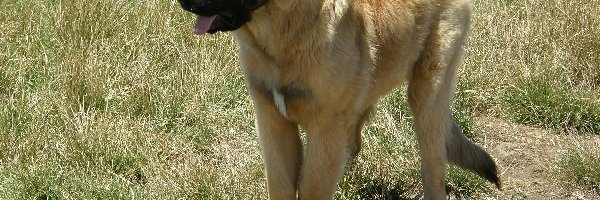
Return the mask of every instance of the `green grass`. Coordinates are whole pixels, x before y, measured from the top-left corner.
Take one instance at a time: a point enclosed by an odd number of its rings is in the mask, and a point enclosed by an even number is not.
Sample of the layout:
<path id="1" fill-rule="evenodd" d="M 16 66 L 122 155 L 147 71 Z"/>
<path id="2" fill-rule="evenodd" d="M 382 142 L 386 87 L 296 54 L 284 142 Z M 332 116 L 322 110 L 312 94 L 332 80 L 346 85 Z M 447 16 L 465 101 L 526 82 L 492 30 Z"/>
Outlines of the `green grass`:
<path id="1" fill-rule="evenodd" d="M 457 167 L 451 167 L 448 169 L 447 186 L 447 190 L 452 195 L 459 199 L 467 199 L 477 197 L 480 193 L 485 192 L 489 192 L 494 189 L 486 184 L 485 180 L 480 178 L 475 174 L 471 172 L 461 169 Z"/>
<path id="2" fill-rule="evenodd" d="M 253 121 L 253 109 L 245 88 L 236 54 L 235 42 L 229 34 L 218 34 L 207 37 L 192 36 L 193 16 L 182 12 L 176 1 L 147 1 L 3 0 L 0 4 L 0 136 L 0 199 L 266 199 L 265 178 Z M 476 116 L 492 116 L 521 123 L 584 133 L 598 133 L 600 88 L 600 22 L 597 9 L 599 0 L 562 2 L 550 1 L 477 1 L 469 49 L 460 70 L 458 87 L 453 108 L 455 118 L 468 136 L 476 138 L 478 131 L 474 127 Z M 414 199 L 422 196 L 418 153 L 403 90 L 399 89 L 383 100 L 378 108 L 378 114 L 371 122 L 364 134 L 364 149 L 341 181 L 336 199 Z M 447 186 L 454 196 L 476 198 L 489 192 L 491 186 L 467 172 L 450 167 Z M 576 166 L 598 167 L 593 164 L 559 165 L 566 171 L 577 171 Z M 599 190 L 587 182 L 575 181 L 572 187 Z M 590 180 L 585 173 L 575 173 L 577 179 Z"/>
<path id="3" fill-rule="evenodd" d="M 548 78 L 533 78 L 530 80 L 521 80 L 517 82 L 519 86 L 510 90 L 504 97 L 510 111 L 514 113 L 512 116 L 513 120 L 523 124 L 534 125 L 566 130 L 573 129 L 584 132 L 600 134 L 600 104 L 593 93 L 575 88 L 569 88 L 560 84 L 554 80 L 547 80 Z"/>
<path id="4" fill-rule="evenodd" d="M 565 181 L 565 185 L 571 186 L 577 186 L 588 190 L 597 195 L 600 195 L 600 154 L 590 149 L 585 148 L 583 149 L 570 149 L 559 156 L 558 165 L 558 172 L 561 178 Z"/>

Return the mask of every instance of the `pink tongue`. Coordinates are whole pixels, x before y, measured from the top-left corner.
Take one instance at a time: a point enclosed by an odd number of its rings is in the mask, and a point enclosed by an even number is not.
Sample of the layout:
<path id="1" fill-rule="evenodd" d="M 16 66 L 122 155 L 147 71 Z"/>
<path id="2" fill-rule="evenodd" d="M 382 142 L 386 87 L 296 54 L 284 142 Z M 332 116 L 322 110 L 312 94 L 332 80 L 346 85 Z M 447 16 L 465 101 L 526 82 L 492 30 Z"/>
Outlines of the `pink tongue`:
<path id="1" fill-rule="evenodd" d="M 194 34 L 198 35 L 202 35 L 206 33 L 209 29 L 213 21 L 216 17 L 216 15 L 208 17 L 198 15 L 196 20 Z"/>

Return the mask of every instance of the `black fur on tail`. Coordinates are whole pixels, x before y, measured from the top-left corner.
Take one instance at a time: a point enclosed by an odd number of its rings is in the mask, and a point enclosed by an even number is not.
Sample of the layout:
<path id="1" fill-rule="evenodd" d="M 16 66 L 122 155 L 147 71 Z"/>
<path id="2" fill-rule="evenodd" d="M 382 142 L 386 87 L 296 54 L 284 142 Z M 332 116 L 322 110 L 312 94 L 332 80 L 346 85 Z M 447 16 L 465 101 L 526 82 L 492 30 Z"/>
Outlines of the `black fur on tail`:
<path id="1" fill-rule="evenodd" d="M 495 163 L 491 156 L 481 148 L 473 143 L 463 135 L 461 129 L 453 122 L 452 129 L 452 134 L 447 136 L 446 143 L 447 157 L 449 162 L 462 168 L 470 170 L 476 173 L 483 178 L 495 184 L 498 189 L 501 189 L 501 184 L 498 174 L 497 168 Z"/>

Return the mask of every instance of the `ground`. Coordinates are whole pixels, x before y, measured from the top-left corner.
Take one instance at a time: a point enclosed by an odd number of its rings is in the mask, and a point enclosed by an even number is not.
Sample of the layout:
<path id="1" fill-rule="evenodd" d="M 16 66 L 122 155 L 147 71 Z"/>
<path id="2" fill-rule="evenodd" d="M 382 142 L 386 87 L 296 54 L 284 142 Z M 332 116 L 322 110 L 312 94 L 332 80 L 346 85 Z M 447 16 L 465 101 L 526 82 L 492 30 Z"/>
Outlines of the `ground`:
<path id="1" fill-rule="evenodd" d="M 515 124 L 492 118 L 478 118 L 475 129 L 482 131 L 476 139 L 495 159 L 499 168 L 503 186 L 502 190 L 493 193 L 486 198 L 493 199 L 600 199 L 600 196 L 587 193 L 574 189 L 570 189 L 557 177 L 556 162 L 558 156 L 569 148 L 575 146 L 600 147 L 600 136 L 594 135 L 569 134 L 550 131 L 545 129 Z"/>

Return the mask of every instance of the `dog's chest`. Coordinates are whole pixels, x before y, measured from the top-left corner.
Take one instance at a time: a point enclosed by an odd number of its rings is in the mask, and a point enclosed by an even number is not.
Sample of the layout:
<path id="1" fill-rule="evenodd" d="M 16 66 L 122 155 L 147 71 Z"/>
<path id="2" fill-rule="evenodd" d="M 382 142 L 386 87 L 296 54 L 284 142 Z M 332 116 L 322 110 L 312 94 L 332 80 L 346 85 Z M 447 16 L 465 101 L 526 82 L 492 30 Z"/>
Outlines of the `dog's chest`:
<path id="1" fill-rule="evenodd" d="M 285 83 L 273 81 L 274 76 L 263 77 L 265 76 L 250 76 L 246 75 L 248 87 L 253 95 L 259 95 L 263 97 L 267 100 L 267 103 L 274 107 L 286 119 L 298 122 L 304 121 L 303 116 L 309 116 L 314 111 L 318 104 L 313 91 L 311 88 L 299 82 Z"/>
<path id="2" fill-rule="evenodd" d="M 285 118 L 289 118 L 287 111 L 287 106 L 285 100 L 285 95 L 279 90 L 275 89 L 271 89 L 272 95 L 272 100 L 275 105 L 277 109 Z"/>
<path id="3" fill-rule="evenodd" d="M 263 96 L 287 119 L 298 122 L 309 120 L 309 118 L 323 109 L 352 107 L 353 98 L 342 98 L 345 90 L 358 80 L 363 80 L 362 75 L 363 71 L 371 65 L 363 57 L 364 53 L 359 52 L 358 44 L 352 34 L 337 36 L 338 41 L 332 40 L 329 34 L 315 30 L 304 32 L 307 34 L 277 33 L 271 32 L 269 39 L 257 27 L 247 26 L 234 33 L 238 42 L 240 61 L 251 93 Z"/>

